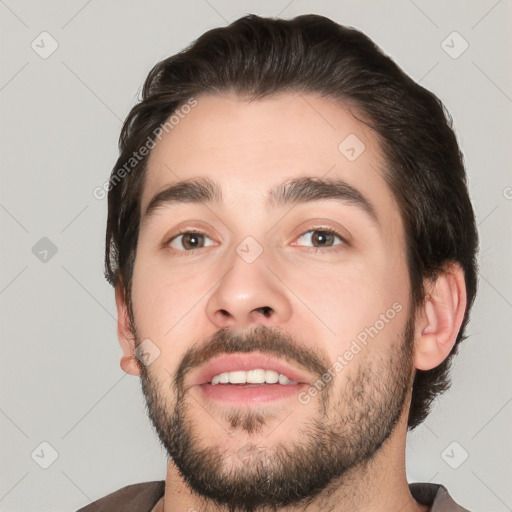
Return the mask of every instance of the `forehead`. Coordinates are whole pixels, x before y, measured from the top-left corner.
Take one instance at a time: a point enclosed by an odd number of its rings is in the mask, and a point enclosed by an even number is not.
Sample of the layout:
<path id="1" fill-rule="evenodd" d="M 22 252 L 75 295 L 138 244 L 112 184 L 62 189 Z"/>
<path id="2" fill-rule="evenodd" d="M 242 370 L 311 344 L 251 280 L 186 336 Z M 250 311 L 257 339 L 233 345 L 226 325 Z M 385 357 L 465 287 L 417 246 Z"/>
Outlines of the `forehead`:
<path id="1" fill-rule="evenodd" d="M 171 129 L 158 141 L 149 158 L 141 206 L 144 212 L 152 197 L 175 183 L 200 177 L 206 177 L 216 182 L 222 190 L 223 203 L 227 206 L 246 207 L 248 200 L 253 204 L 267 204 L 269 190 L 289 180 L 301 177 L 311 177 L 345 181 L 371 199 L 379 215 L 392 223 L 397 223 L 398 209 L 384 177 L 384 161 L 376 133 L 353 115 L 353 111 L 336 100 L 311 94 L 285 93 L 260 100 L 249 101 L 233 94 L 205 95 L 196 98 L 197 104 L 187 113 L 175 118 Z"/>

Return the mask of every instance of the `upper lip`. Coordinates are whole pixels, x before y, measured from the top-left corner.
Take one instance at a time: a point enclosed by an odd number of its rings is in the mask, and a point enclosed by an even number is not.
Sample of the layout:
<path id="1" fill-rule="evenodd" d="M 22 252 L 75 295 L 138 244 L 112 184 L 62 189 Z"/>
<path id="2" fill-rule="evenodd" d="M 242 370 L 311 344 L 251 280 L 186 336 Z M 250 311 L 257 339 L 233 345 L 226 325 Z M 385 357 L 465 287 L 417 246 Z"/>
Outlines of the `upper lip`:
<path id="1" fill-rule="evenodd" d="M 285 361 L 265 354 L 247 353 L 234 353 L 232 354 L 223 354 L 212 359 L 200 367 L 192 376 L 190 383 L 193 385 L 198 385 L 210 383 L 213 377 L 218 374 L 225 372 L 256 369 L 272 370 L 284 375 L 294 382 L 309 384 L 312 379 L 307 372 L 291 365 Z"/>

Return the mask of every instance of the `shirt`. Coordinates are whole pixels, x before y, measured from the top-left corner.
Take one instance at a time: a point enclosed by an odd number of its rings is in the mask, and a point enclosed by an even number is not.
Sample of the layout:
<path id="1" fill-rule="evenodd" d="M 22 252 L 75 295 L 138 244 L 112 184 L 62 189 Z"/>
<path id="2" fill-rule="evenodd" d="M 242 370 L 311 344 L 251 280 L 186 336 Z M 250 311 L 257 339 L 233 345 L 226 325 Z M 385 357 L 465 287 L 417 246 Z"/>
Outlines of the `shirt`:
<path id="1" fill-rule="evenodd" d="M 154 481 L 130 485 L 112 493 L 80 509 L 76 512 L 117 512 L 121 511 L 130 512 L 150 512 L 164 494 L 165 486 L 165 481 Z M 448 493 L 445 487 L 437 484 L 419 483 L 409 484 L 410 491 L 412 495 L 419 503 L 431 506 L 431 512 L 469 512 L 468 510 L 455 503 Z"/>

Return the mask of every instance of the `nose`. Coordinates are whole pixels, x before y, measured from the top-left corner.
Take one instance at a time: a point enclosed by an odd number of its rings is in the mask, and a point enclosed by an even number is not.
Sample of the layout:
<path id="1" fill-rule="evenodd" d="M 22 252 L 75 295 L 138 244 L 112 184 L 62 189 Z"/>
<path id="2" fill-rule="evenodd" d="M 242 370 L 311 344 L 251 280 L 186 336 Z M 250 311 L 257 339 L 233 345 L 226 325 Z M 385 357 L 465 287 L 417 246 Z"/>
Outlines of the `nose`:
<path id="1" fill-rule="evenodd" d="M 245 327 L 256 324 L 262 324 L 270 326 L 277 326 L 288 321 L 291 315 L 292 308 L 286 287 L 266 265 L 264 255 L 260 256 L 257 260 L 251 263 L 247 263 L 235 252 L 220 281 L 209 298 L 206 306 L 208 319 L 218 328 L 227 327 Z"/>

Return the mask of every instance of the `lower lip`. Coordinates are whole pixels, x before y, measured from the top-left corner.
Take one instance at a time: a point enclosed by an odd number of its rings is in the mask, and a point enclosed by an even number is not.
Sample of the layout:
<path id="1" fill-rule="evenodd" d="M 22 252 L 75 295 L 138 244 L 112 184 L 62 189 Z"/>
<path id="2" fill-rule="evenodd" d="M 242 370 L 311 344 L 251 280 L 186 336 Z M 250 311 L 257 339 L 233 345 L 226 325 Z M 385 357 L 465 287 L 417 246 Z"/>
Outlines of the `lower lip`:
<path id="1" fill-rule="evenodd" d="M 204 384 L 200 385 L 201 390 L 206 397 L 210 399 L 237 404 L 263 403 L 275 400 L 297 396 L 308 384 L 296 384 L 285 385 L 277 384 L 266 384 L 260 385 L 256 384 L 236 385 L 232 385 L 216 384 L 218 385 Z"/>

